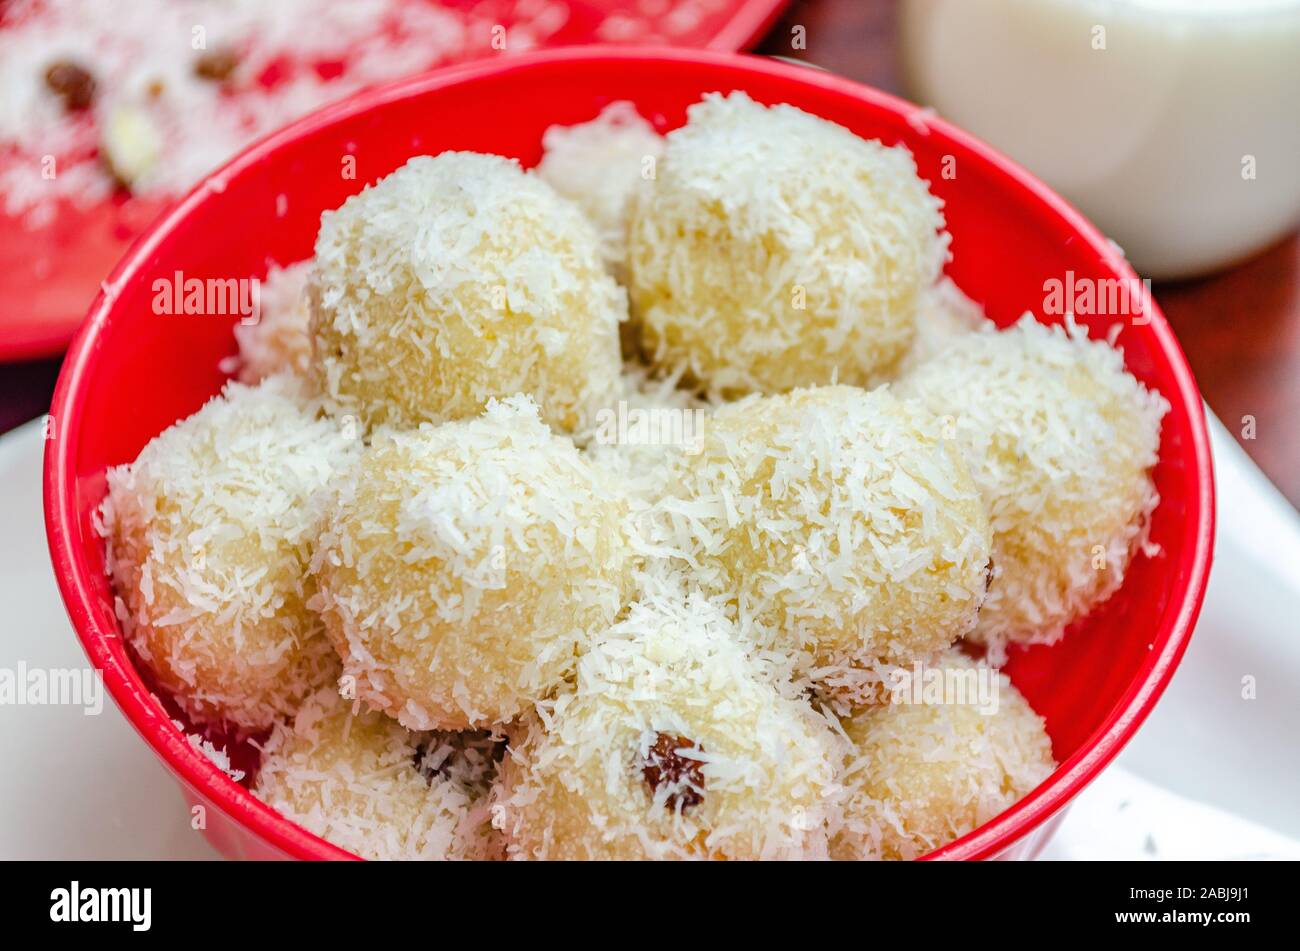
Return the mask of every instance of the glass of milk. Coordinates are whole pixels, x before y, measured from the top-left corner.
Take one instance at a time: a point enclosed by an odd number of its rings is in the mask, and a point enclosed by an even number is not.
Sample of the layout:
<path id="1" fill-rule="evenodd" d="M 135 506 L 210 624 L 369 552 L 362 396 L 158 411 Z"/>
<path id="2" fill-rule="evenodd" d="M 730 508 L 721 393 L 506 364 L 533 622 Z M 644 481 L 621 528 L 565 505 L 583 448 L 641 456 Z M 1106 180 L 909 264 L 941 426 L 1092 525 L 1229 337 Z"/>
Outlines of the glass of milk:
<path id="1" fill-rule="evenodd" d="M 1125 250 L 1133 265 L 1147 277 L 1189 277 L 1228 265 L 1272 243 L 1300 223 L 1300 0 L 901 0 L 899 39 L 908 94 L 1017 159 L 1076 205 Z"/>

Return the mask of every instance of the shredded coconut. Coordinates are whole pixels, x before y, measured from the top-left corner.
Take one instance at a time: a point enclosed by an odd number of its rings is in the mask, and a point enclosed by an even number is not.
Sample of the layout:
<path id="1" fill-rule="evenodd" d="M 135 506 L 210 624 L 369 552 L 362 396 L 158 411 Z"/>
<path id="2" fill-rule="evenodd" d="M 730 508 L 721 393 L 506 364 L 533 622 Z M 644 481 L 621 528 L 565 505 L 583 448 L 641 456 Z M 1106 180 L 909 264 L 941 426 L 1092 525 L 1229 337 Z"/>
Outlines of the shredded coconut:
<path id="1" fill-rule="evenodd" d="M 917 366 L 937 355 L 956 339 L 965 334 L 987 325 L 988 319 L 979 304 L 970 299 L 951 279 L 945 276 L 924 292 L 919 300 L 916 318 L 916 332 L 909 350 L 904 355 L 895 371 L 898 376 L 905 376 Z"/>
<path id="2" fill-rule="evenodd" d="M 311 355 L 311 346 L 306 286 L 311 267 L 310 260 L 283 267 L 272 267 L 260 286 L 260 313 L 258 321 L 250 324 L 238 323 L 233 330 L 239 347 L 239 357 L 236 365 L 240 381 L 252 384 L 277 373 L 286 372 L 301 376 L 307 372 Z"/>
<path id="3" fill-rule="evenodd" d="M 760 645 L 806 655 L 798 661 L 815 681 L 850 700 L 864 700 L 879 680 L 878 666 L 941 650 L 972 629 L 987 587 L 990 535 L 983 504 L 957 448 L 942 438 L 939 421 L 917 406 L 896 400 L 884 387 L 870 393 L 844 386 L 798 390 L 782 396 L 754 397 L 720 407 L 709 419 L 702 453 L 689 463 L 689 476 L 641 521 L 647 553 L 672 559 L 704 590 L 728 599 L 733 616 L 750 625 Z"/>
<path id="4" fill-rule="evenodd" d="M 487 799 L 500 751 L 500 741 L 489 734 L 413 734 L 382 714 L 354 710 L 333 688 L 324 688 L 306 699 L 291 726 L 277 725 L 266 742 L 254 792 L 269 805 L 308 830 L 357 855 L 376 860 L 486 859 L 500 857 L 501 844 L 490 826 Z"/>
<path id="5" fill-rule="evenodd" d="M 180 720 L 172 720 L 173 724 L 185 737 L 190 746 L 200 752 L 232 780 L 237 783 L 243 780 L 245 773 L 233 766 L 228 751 L 224 748 L 218 748 L 209 739 L 198 733 L 190 732 Z"/>
<path id="6" fill-rule="evenodd" d="M 324 527 L 311 567 L 321 589 L 315 602 L 361 698 L 414 729 L 460 729 L 506 723 L 559 687 L 586 636 L 615 617 L 625 596 L 633 560 L 625 528 L 626 506 L 568 440 L 555 435 L 541 422 L 535 402 L 521 396 L 490 404 L 480 419 L 380 434 L 325 506 Z"/>
<path id="7" fill-rule="evenodd" d="M 732 397 L 750 392 L 771 393 L 833 381 L 861 386 L 884 378 L 912 341 L 918 295 L 935 281 L 946 258 L 948 241 L 939 202 L 919 177 L 911 153 L 903 146 L 888 148 L 788 105 L 761 106 L 740 92 L 725 96 L 710 94 L 688 110 L 688 124 L 668 134 L 657 178 L 637 194 L 629 235 L 629 290 L 644 352 L 655 366 L 669 370 L 681 367 L 703 388 Z"/>
<path id="8" fill-rule="evenodd" d="M 564 196 L 574 201 L 595 226 L 600 237 L 602 255 L 612 273 L 621 280 L 625 278 L 626 234 L 634 189 L 653 180 L 657 161 L 664 148 L 663 140 L 629 101 L 609 103 L 592 121 L 571 126 L 552 126 L 544 133 L 542 158 L 536 173 Z"/>
<path id="9" fill-rule="evenodd" d="M 110 469 L 99 524 L 107 540 L 106 568 L 115 581 L 117 615 L 132 646 L 185 711 L 197 721 L 225 720 L 247 729 L 267 728 L 278 716 L 291 714 L 305 695 L 336 676 L 338 664 L 318 618 L 305 606 L 315 587 L 306 571 L 315 528 L 307 503 L 346 463 L 357 447 L 330 420 L 319 418 L 295 379 L 274 376 L 255 388 L 232 382 L 200 411 L 154 438 L 131 464 Z"/>
<path id="10" fill-rule="evenodd" d="M 534 175 L 501 156 L 448 152 L 435 157 L 419 157 L 322 217 L 312 289 L 313 374 L 320 388 L 347 411 L 373 424 L 409 425 L 475 416 L 491 398 L 526 393 L 536 398 L 547 421 L 566 432 L 584 428 L 598 407 L 612 404 L 619 372 L 618 325 L 626 314 L 626 294 L 604 270 L 594 230 L 579 211 Z"/>
<path id="11" fill-rule="evenodd" d="M 958 838 L 998 815 L 1046 779 L 1056 767 L 1043 721 L 1004 674 L 986 671 L 996 681 L 997 711 L 985 711 L 972 702 L 886 703 L 869 707 L 844 720 L 846 747 L 843 781 L 848 791 L 841 822 L 831 846 L 836 859 L 913 859 Z M 938 668 L 975 670 L 978 665 L 955 649 L 942 656 Z"/>
<path id="12" fill-rule="evenodd" d="M 974 635 L 998 652 L 1006 641 L 1051 643 L 1069 625 L 1119 588 L 1131 557 L 1145 539 L 1149 517 L 1159 500 L 1149 472 L 1157 461 L 1161 423 L 1169 403 L 1128 374 L 1120 352 L 1101 341 L 1090 341 L 1080 327 L 1043 326 L 1027 314 L 1012 329 L 965 334 L 900 382 L 900 393 L 917 397 L 946 422 L 964 453 L 987 506 L 993 533 L 994 578 Z"/>
<path id="13" fill-rule="evenodd" d="M 575 685 L 515 729 L 493 805 L 494 825 L 505 833 L 510 857 L 539 859 L 682 858 L 781 859 L 826 858 L 828 824 L 840 792 L 832 765 L 831 729 L 805 702 L 784 698 L 732 632 L 726 616 L 704 598 L 669 587 L 648 587 L 623 618 L 580 660 Z M 678 769 L 647 773 L 652 748 L 675 747 Z"/>
<path id="14" fill-rule="evenodd" d="M 98 516 L 125 636 L 195 722 L 225 720 L 245 731 L 270 729 L 254 791 L 303 827 L 367 858 L 913 858 L 967 833 L 1027 793 L 1055 768 L 1043 721 L 1003 675 L 952 648 L 963 635 L 985 643 L 998 663 L 1008 641 L 1050 641 L 1120 584 L 1158 501 L 1151 478 L 1167 403 L 1127 373 L 1114 343 L 1026 319 L 1002 333 L 939 271 L 948 250 L 940 210 L 905 150 L 884 148 L 789 107 L 762 107 L 741 95 L 705 97 L 642 188 L 629 167 L 659 147 L 651 127 L 622 102 L 582 126 L 550 130 L 538 175 L 500 157 L 455 153 L 419 158 L 324 217 L 315 259 L 267 275 L 260 324 L 237 328 L 243 379 L 111 472 Z M 997 685 L 996 713 L 967 702 L 882 703 L 887 683 L 914 662 L 982 675 Z M 631 278 L 653 367 L 619 360 L 618 240 L 632 204 Z M 227 753 L 196 733 L 188 741 L 235 778 Z M 805 289 L 811 314 L 782 299 L 792 280 Z M 365 445 L 345 418 L 366 422 Z"/>

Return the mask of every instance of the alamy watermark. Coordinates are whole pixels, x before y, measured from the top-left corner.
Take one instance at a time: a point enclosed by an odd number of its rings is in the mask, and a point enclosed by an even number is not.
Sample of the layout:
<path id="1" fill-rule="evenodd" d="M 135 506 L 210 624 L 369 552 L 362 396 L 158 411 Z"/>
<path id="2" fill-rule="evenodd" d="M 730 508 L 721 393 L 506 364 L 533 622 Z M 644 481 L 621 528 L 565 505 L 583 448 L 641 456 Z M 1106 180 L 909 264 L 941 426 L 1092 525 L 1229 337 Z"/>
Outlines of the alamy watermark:
<path id="1" fill-rule="evenodd" d="M 1130 316 L 1135 326 L 1150 322 L 1152 295 L 1151 280 L 1136 278 L 1092 278 L 1076 276 L 1075 271 L 1067 270 L 1064 279 L 1052 278 L 1043 282 L 1043 312 L 1048 315 L 1063 316 L 1068 313 L 1078 317 L 1101 316 Z"/>
<path id="2" fill-rule="evenodd" d="M 188 278 L 178 269 L 171 277 L 160 277 L 154 280 L 151 287 L 153 292 L 152 311 L 157 316 L 237 316 L 244 325 L 259 323 L 261 314 L 261 281 L 256 278 Z"/>
<path id="3" fill-rule="evenodd" d="M 129 923 L 133 931 L 142 932 L 151 929 L 151 887 L 96 888 L 83 886 L 74 879 L 67 888 L 55 888 L 50 894 L 50 921 L 56 923 Z"/>
<path id="4" fill-rule="evenodd" d="M 103 711 L 104 684 L 101 671 L 89 668 L 29 668 L 25 662 L 19 662 L 15 668 L 0 667 L 0 706 L 79 706 L 86 716 L 97 716 Z"/>
<path id="5" fill-rule="evenodd" d="M 629 407 L 626 401 L 620 400 L 616 407 L 600 409 L 596 415 L 595 441 L 604 445 L 654 445 L 679 447 L 688 454 L 696 454 L 701 450 L 706 413 L 703 409 L 660 407 Z"/>
<path id="6" fill-rule="evenodd" d="M 997 670 L 986 665 L 960 666 L 927 665 L 917 661 L 910 668 L 898 667 L 889 671 L 887 682 L 890 704 L 941 705 L 957 705 L 974 706 L 982 715 L 994 715 L 998 712 L 1001 675 Z"/>

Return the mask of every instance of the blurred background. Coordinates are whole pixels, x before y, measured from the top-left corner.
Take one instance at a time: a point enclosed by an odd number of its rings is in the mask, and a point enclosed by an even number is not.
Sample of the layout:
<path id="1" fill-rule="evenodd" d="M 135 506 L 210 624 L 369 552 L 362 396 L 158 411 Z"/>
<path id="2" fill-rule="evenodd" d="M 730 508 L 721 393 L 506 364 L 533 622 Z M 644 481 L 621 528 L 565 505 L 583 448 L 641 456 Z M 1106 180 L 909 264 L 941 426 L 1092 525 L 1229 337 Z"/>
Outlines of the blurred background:
<path id="1" fill-rule="evenodd" d="M 293 77 L 280 57 L 257 59 L 253 84 L 294 93 L 252 116 L 232 141 L 389 75 L 540 46 L 600 42 L 744 49 L 806 63 L 911 99 L 1006 152 L 1072 201 L 1124 250 L 1174 327 L 1213 414 L 1220 515 L 1215 568 L 1200 625 L 1171 689 L 1132 745 L 1074 807 L 1048 858 L 1300 857 L 1300 710 L 1293 700 L 1300 676 L 1300 318 L 1300 0 L 364 0 L 354 5 L 308 0 L 259 5 L 243 1 L 231 9 L 280 11 L 274 25 L 243 18 L 230 27 L 314 44 L 313 74 Z M 166 188 L 146 190 L 150 121 L 170 123 L 158 136 L 193 134 L 181 107 L 167 119 L 166 97 L 210 81 L 223 97 L 260 54 L 216 44 L 201 61 L 165 61 L 148 32 L 165 0 L 0 0 L 0 434 L 0 483 L 0 590 L 13 613 L 0 664 L 85 665 L 50 578 L 40 518 L 40 426 L 58 375 L 62 350 L 112 263 L 167 200 Z M 201 840 L 151 818 L 184 809 L 158 763 L 113 710 L 88 726 L 77 709 L 6 710 L 0 755 L 44 779 L 0 790 L 0 855 L 7 857 L 203 857 L 211 854 Z M 47 122 L 60 139 L 58 159 L 90 176 L 84 193 L 33 206 L 4 193 L 49 156 L 32 123 Z M 158 58 L 172 88 L 92 70 L 113 58 Z M 99 818 L 82 818 L 87 792 L 78 778 L 90 773 L 109 778 L 95 789 Z M 1240 697 L 1241 677 L 1260 677 L 1259 696 Z M 358 45 L 365 68 L 349 77 L 346 62 Z M 312 30 L 298 30 L 310 10 L 321 11 Z M 415 19 L 392 13 L 404 4 L 421 8 Z M 138 51 L 112 44 L 134 35 Z"/>
<path id="2" fill-rule="evenodd" d="M 1006 151 L 1075 203 L 1126 250 L 1141 276 L 1155 279 L 1154 293 L 1186 351 L 1206 400 L 1241 445 L 1294 506 L 1300 502 L 1300 242 L 1293 231 L 1300 213 L 1300 0 L 794 0 L 616 0 L 491 2 L 454 1 L 432 4 L 466 16 L 458 48 L 430 39 L 432 62 L 505 54 L 532 45 L 610 40 L 740 48 L 808 63 L 934 107 L 939 114 Z M 16 276 L 34 258 L 32 233 L 15 216 L 0 217 L 0 310 L 0 354 L 23 353 L 15 334 L 27 333 L 32 308 L 54 306 L 77 315 L 88 305 L 100 276 L 77 272 L 80 295 L 65 290 L 48 305 L 51 280 L 38 274 L 25 283 Z M 0 363 L 0 433 L 44 413 L 58 372 L 61 340 L 47 358 Z M 526 21 L 533 30 L 527 45 L 493 49 L 491 26 Z M 113 224 L 130 234 L 141 229 L 156 208 L 148 203 Z M 0 33 L 23 27 L 15 12 L 31 0 L 0 2 Z M 127 240 L 88 250 L 106 273 Z M 0 105 L 0 167 L 8 151 Z M 54 248 L 66 248 L 67 235 L 58 234 Z"/>

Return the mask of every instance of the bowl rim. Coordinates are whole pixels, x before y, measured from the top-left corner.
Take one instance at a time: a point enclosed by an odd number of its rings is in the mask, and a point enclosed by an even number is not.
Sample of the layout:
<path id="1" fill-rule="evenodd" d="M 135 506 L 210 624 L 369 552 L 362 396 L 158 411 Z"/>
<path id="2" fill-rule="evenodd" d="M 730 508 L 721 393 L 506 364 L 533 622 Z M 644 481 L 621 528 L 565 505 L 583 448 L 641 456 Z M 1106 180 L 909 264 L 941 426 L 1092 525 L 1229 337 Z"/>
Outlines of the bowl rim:
<path id="1" fill-rule="evenodd" d="M 619 48 L 588 46 L 550 50 L 447 67 L 373 88 L 317 111 L 256 142 L 202 180 L 143 233 L 103 283 L 65 357 L 51 405 L 58 435 L 46 444 L 43 491 L 47 537 L 57 583 L 78 638 L 118 706 L 182 784 L 280 852 L 305 859 L 352 859 L 357 857 L 300 828 L 234 782 L 189 743 L 162 712 L 134 669 L 118 663 L 106 645 L 121 632 L 98 626 L 91 570 L 79 548 L 75 493 L 78 422 L 98 350 L 98 337 L 119 293 L 192 210 L 226 188 L 227 182 L 267 159 L 282 146 L 335 123 L 394 102 L 485 78 L 573 63 L 641 64 L 672 68 L 677 64 L 715 66 L 844 95 L 939 133 L 978 156 L 1020 189 L 1024 201 L 1045 206 L 1098 253 L 1106 266 L 1122 277 L 1137 278 L 1119 249 L 1058 194 L 1000 152 L 921 107 L 858 82 L 817 69 L 750 54 L 644 46 Z M 924 857 L 928 859 L 978 859 L 996 857 L 1058 813 L 1114 758 L 1140 726 L 1164 690 L 1186 648 L 1204 596 L 1211 561 L 1215 519 L 1213 470 L 1202 401 L 1185 356 L 1157 304 L 1151 299 L 1149 331 L 1171 367 L 1175 393 L 1188 412 L 1197 516 L 1180 605 L 1164 645 L 1152 654 L 1107 717 L 1047 781 L 992 820 Z"/>

